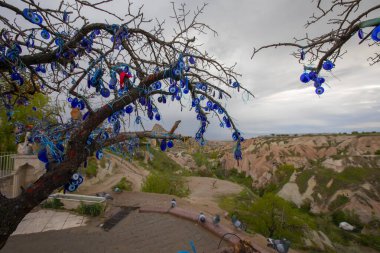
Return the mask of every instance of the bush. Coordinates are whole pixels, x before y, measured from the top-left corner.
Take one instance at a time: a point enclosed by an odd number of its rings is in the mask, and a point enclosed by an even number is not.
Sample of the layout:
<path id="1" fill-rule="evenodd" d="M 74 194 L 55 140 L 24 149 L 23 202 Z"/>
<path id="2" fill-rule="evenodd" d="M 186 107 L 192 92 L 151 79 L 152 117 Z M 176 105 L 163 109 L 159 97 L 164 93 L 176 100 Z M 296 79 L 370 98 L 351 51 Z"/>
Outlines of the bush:
<path id="1" fill-rule="evenodd" d="M 122 177 L 120 181 L 115 185 L 114 185 L 112 189 L 118 188 L 125 191 L 132 191 L 132 183 L 125 178 L 127 177 Z"/>
<path id="2" fill-rule="evenodd" d="M 85 173 L 86 177 L 96 177 L 97 173 L 97 162 L 95 158 L 93 157 L 92 157 L 88 159 L 87 167 L 85 169 Z"/>
<path id="3" fill-rule="evenodd" d="M 380 155 L 380 150 L 377 150 L 377 152 L 376 150 L 374 154 L 376 155 Z"/>
<path id="4" fill-rule="evenodd" d="M 146 179 L 142 187 L 142 192 L 150 192 L 155 193 L 175 195 L 181 197 L 186 197 L 189 193 L 189 189 L 185 185 L 185 180 L 181 176 L 169 174 L 170 173 L 164 173 L 152 172 Z"/>
<path id="5" fill-rule="evenodd" d="M 61 209 L 62 209 L 64 205 L 60 200 L 61 199 L 53 198 L 53 199 L 49 199 L 43 203 L 41 205 L 42 208 Z"/>
<path id="6" fill-rule="evenodd" d="M 328 208 L 332 211 L 342 206 L 350 201 L 350 200 L 347 196 L 343 195 L 338 195 L 336 199 L 332 202 L 330 204 Z"/>
<path id="7" fill-rule="evenodd" d="M 363 227 L 363 225 L 358 215 L 353 211 L 349 211 L 337 210 L 339 211 L 335 211 L 332 215 L 332 219 L 333 223 L 337 226 L 339 226 L 339 223 L 344 221 L 349 223 L 357 228 L 357 230 L 361 230 Z"/>
<path id="8" fill-rule="evenodd" d="M 76 210 L 79 214 L 93 216 L 93 217 L 101 215 L 104 209 L 102 204 L 97 203 L 95 204 L 91 204 L 87 205 L 82 202 L 81 203 Z"/>

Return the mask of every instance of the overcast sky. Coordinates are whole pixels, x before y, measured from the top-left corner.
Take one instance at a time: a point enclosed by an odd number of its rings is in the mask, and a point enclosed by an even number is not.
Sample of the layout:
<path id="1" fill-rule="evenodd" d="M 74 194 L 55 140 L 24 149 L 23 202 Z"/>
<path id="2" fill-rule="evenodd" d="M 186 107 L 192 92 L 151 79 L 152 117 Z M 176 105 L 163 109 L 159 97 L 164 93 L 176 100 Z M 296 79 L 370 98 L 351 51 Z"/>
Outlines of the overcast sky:
<path id="1" fill-rule="evenodd" d="M 338 61 L 332 75 L 326 74 L 327 83 L 331 88 L 326 87 L 325 93 L 320 97 L 315 94 L 313 86 L 300 84 L 299 77 L 303 69 L 296 59 L 291 56 L 293 48 L 269 49 L 260 53 L 252 60 L 250 58 L 254 47 L 276 42 L 291 41 L 294 36 L 300 37 L 307 32 L 311 35 L 317 35 L 330 30 L 325 20 L 319 24 L 312 26 L 306 31 L 304 25 L 315 9 L 315 4 L 307 0 L 210 0 L 205 12 L 200 20 L 214 28 L 219 34 L 216 38 L 211 33 L 206 36 L 198 36 L 197 40 L 204 43 L 204 48 L 223 62 L 229 64 L 237 63 L 237 71 L 242 74 L 241 83 L 255 94 L 256 98 L 245 102 L 240 93 L 235 93 L 233 99 L 229 100 L 227 108 L 243 134 L 248 137 L 273 133 L 316 133 L 327 132 L 380 131 L 380 101 L 379 64 L 371 67 L 366 60 L 376 48 L 369 48 L 365 45 L 359 45 L 355 35 L 346 47 L 348 52 L 343 59 Z M 194 135 L 198 126 L 193 112 L 179 112 L 178 107 L 171 105 L 161 108 L 164 126 L 169 129 L 175 120 L 181 119 L 182 123 L 179 130 L 182 134 Z M 146 17 L 166 20 L 166 29 L 171 29 L 172 22 L 169 17 L 172 13 L 170 0 L 139 0 L 135 2 L 136 7 L 143 4 Z M 208 129 L 206 137 L 210 139 L 230 139 L 231 134 L 229 130 L 219 128 L 218 123 L 213 120 L 213 125 Z M 121 14 L 126 7 L 125 0 L 115 0 L 114 3 L 104 5 L 107 10 Z M 90 20 L 112 22 L 112 18 L 90 12 Z M 187 6 L 191 9 L 201 5 L 204 1 L 186 1 Z M 372 5 L 378 0 L 366 0 L 364 7 Z"/>
<path id="2" fill-rule="evenodd" d="M 259 46 L 274 42 L 291 41 L 294 36 L 303 36 L 306 32 L 304 25 L 313 12 L 315 3 L 305 0 L 243 0 L 237 1 L 220 0 L 210 1 L 205 13 L 200 19 L 218 31 L 219 35 L 215 37 L 211 34 L 205 37 L 197 38 L 203 41 L 206 49 L 225 63 L 238 63 L 237 69 L 242 75 L 241 83 L 255 94 L 256 98 L 245 102 L 239 93 L 235 94 L 234 99 L 230 100 L 227 107 L 243 133 L 248 137 L 273 133 L 308 133 L 366 131 L 380 130 L 380 84 L 379 79 L 380 65 L 369 66 L 367 59 L 373 51 L 365 45 L 358 45 L 358 40 L 355 36 L 346 47 L 348 52 L 333 71 L 334 76 L 326 74 L 327 82 L 331 88 L 327 87 L 325 93 L 320 97 L 315 94 L 313 87 L 303 85 L 299 80 L 299 76 L 302 72 L 302 67 L 295 58 L 290 55 L 292 48 L 269 49 L 260 53 L 252 61 L 250 57 L 254 46 Z M 146 15 L 168 20 L 170 13 L 170 1 L 136 1 L 136 4 L 144 3 Z M 165 116 L 165 126 L 169 127 L 172 122 L 178 118 L 184 120 L 180 130 L 186 134 L 194 134 L 194 115 L 190 113 L 177 114 L 173 110 Z M 223 139 L 230 138 L 230 132 L 219 128 L 215 122 L 213 127 L 209 127 L 207 137 L 211 139 Z M 317 35 L 330 30 L 325 20 L 320 24 L 312 26 L 307 32 L 311 35 Z M 191 9 L 197 5 L 201 5 L 204 1 L 192 1 L 186 5 Z M 377 1 L 372 0 L 364 2 L 363 9 Z"/>

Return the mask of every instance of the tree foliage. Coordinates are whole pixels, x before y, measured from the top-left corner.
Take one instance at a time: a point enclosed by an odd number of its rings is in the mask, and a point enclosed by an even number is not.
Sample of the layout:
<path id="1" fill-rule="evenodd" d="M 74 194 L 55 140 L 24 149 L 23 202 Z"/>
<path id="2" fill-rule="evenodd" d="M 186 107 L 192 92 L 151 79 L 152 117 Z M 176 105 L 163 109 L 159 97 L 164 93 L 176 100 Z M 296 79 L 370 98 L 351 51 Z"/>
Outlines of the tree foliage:
<path id="1" fill-rule="evenodd" d="M 217 34 L 211 27 L 198 21 L 206 6 L 201 6 L 193 12 L 186 9 L 184 4 L 179 6 L 172 4 L 173 18 L 175 22 L 172 32 L 166 32 L 165 22 L 146 18 L 141 8 L 135 8 L 129 1 L 125 7 L 125 16 L 119 16 L 107 10 L 106 6 L 111 0 L 97 2 L 77 1 L 50 3 L 27 0 L 15 4 L 10 1 L 0 0 L 2 30 L 0 34 L 0 75 L 7 83 L 0 88 L 1 103 L 11 115 L 16 109 L 15 104 L 27 106 L 31 98 L 40 93 L 56 98 L 65 97 L 71 110 L 71 118 L 53 125 L 45 121 L 33 125 L 31 141 L 40 146 L 39 159 L 46 163 L 47 172 L 15 198 L 9 199 L 0 194 L 0 249 L 25 215 L 57 188 L 64 186 L 66 190 L 75 190 L 77 186 L 73 181 L 78 180 L 77 169 L 86 165 L 87 158 L 95 154 L 98 159 L 102 158 L 104 148 L 108 147 L 113 151 L 134 154 L 140 143 L 140 138 L 152 138 L 160 140 L 162 151 L 172 146 L 172 139 L 184 139 L 181 135 L 173 134 L 180 123 L 176 122 L 169 134 L 145 131 L 144 123 L 149 120 L 161 121 L 160 103 L 178 103 L 180 110 L 187 108 L 194 111 L 198 123 L 195 138 L 202 146 L 205 142 L 204 137 L 210 117 L 219 118 L 221 127 L 232 128 L 232 140 L 236 141 L 235 158 L 241 159 L 240 141 L 244 140 L 225 107 L 225 101 L 231 97 L 230 91 L 236 90 L 251 95 L 239 82 L 240 74 L 235 71 L 235 64 L 228 67 L 204 50 L 195 36 L 209 32 Z M 108 22 L 100 23 L 92 22 L 91 17 L 85 16 L 89 10 L 95 15 L 103 15 Z M 126 131 L 133 126 L 142 130 L 136 132 Z"/>

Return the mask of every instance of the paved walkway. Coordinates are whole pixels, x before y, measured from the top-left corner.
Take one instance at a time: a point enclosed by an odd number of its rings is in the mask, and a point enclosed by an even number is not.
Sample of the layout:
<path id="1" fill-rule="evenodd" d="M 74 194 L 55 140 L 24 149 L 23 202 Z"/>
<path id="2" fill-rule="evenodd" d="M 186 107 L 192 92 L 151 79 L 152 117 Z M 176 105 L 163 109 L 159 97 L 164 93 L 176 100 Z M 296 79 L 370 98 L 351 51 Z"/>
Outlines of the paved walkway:
<path id="1" fill-rule="evenodd" d="M 25 217 L 18 226 L 16 230 L 12 235 L 25 234 L 37 233 L 42 232 L 53 230 L 58 230 L 72 228 L 80 226 L 84 226 L 88 220 L 88 218 L 63 211 L 43 210 L 38 210 L 40 211 L 30 213 L 27 215 Z"/>
<path id="2" fill-rule="evenodd" d="M 17 235 L 10 237 L 6 245 L 1 252 L 4 253 L 24 253 L 42 252 L 47 253 L 52 252 L 56 253 L 77 252 L 101 253 L 105 252 L 109 253 L 146 253 L 150 252 L 159 253 L 176 253 L 181 250 L 186 250 L 192 252 L 188 241 L 194 241 L 198 253 L 210 253 L 215 252 L 220 239 L 194 222 L 178 218 L 168 214 L 148 213 L 140 213 L 136 211 L 130 214 L 107 233 L 97 226 L 99 221 L 90 223 L 89 225 L 63 230 L 50 231 L 25 235 Z M 221 246 L 227 246 L 224 242 Z"/>

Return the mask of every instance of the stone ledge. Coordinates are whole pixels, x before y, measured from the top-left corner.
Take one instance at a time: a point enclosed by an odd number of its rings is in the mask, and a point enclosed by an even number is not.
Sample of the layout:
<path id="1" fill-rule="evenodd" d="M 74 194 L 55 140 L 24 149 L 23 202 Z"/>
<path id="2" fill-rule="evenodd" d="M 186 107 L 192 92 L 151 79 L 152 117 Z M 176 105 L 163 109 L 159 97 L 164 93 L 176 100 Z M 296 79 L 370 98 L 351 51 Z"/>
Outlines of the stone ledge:
<path id="1" fill-rule="evenodd" d="M 198 213 L 176 207 L 172 208 L 150 207 L 141 207 L 138 212 L 147 213 L 166 213 L 185 219 L 196 222 L 198 222 Z M 221 224 L 215 225 L 212 222 L 211 218 L 206 218 L 206 223 L 202 224 L 198 223 L 203 227 L 212 233 L 220 237 L 221 237 L 228 233 L 238 234 L 242 239 L 246 239 L 237 232 L 225 227 Z M 240 241 L 237 237 L 233 236 L 229 236 L 224 239 L 233 245 L 237 245 Z M 257 246 L 253 246 L 257 251 L 261 253 L 269 253 L 269 251 L 265 250 Z"/>

